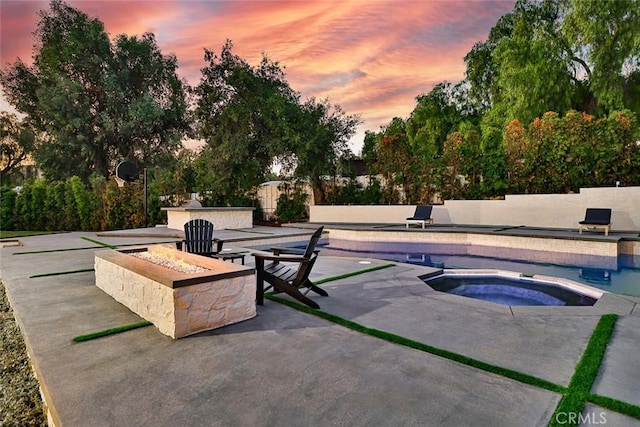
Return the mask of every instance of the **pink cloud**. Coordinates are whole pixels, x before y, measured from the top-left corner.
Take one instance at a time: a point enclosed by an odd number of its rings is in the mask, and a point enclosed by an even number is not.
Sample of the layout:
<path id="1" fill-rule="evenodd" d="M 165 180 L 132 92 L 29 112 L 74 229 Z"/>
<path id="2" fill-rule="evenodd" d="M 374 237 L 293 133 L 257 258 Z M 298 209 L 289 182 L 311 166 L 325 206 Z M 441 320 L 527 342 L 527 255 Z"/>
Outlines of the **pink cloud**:
<path id="1" fill-rule="evenodd" d="M 305 97 L 329 98 L 331 103 L 341 105 L 348 114 L 360 114 L 365 121 L 364 129 L 377 130 L 396 116 L 406 118 L 414 107 L 416 96 L 429 92 L 434 85 L 443 81 L 456 82 L 464 77 L 464 57 L 476 42 L 485 40 L 490 29 L 502 15 L 512 10 L 514 1 L 432 1 L 407 2 L 387 1 L 157 1 L 86 1 L 76 0 L 69 3 L 104 22 L 106 29 L 112 37 L 123 32 L 129 35 L 153 32 L 163 52 L 176 54 L 180 67 L 178 72 L 194 85 L 199 82 L 204 47 L 218 53 L 226 39 L 233 40 L 235 53 L 251 64 L 257 64 L 263 53 L 284 68 L 290 85 Z M 31 34 L 37 22 L 36 10 L 48 7 L 46 2 L 3 1 L 0 5 L 2 12 L 2 63 L 13 62 L 18 55 L 26 62 L 31 56 Z"/>

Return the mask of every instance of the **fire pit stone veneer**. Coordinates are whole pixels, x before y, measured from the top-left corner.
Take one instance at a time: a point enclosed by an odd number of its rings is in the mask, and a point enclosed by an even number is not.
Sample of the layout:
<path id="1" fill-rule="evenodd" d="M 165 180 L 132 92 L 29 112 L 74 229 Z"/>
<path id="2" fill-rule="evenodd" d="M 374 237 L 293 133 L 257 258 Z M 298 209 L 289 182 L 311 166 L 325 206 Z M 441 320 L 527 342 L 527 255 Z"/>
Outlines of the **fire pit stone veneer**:
<path id="1" fill-rule="evenodd" d="M 180 338 L 185 336 L 239 322 L 256 316 L 256 285 L 253 268 L 219 260 L 182 252 L 167 246 L 156 245 L 143 248 L 117 251 L 113 249 L 95 252 L 95 266 L 96 286 L 145 319 L 151 321 L 162 333 L 174 338 Z M 187 274 L 131 255 L 128 253 L 148 251 L 160 256 L 205 268 L 207 272 Z"/>

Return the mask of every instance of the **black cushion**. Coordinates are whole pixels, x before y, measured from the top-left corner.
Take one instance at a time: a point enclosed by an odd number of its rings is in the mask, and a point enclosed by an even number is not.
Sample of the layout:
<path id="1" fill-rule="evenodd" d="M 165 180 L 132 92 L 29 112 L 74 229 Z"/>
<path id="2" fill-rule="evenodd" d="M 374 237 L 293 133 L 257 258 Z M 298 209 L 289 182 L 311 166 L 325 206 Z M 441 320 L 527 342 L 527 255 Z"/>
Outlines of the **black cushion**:
<path id="1" fill-rule="evenodd" d="M 585 215 L 585 219 L 583 221 L 579 221 L 579 224 L 583 224 L 588 225 L 588 224 L 599 225 L 606 225 L 610 224 L 611 220 L 611 209 L 607 208 L 587 208 Z"/>

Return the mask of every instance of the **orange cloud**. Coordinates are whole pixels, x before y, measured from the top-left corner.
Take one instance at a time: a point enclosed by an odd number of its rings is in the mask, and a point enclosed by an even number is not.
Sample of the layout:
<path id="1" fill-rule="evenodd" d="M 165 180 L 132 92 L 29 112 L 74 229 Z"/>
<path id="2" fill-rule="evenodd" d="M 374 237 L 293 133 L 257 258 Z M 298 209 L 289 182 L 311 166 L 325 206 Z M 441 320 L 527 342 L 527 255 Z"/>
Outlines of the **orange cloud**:
<path id="1" fill-rule="evenodd" d="M 490 29 L 502 15 L 512 10 L 514 1 L 347 1 L 177 1 L 89 1 L 75 0 L 68 3 L 101 20 L 112 37 L 123 32 L 129 35 L 153 32 L 163 52 L 176 54 L 180 67 L 178 72 L 194 85 L 199 82 L 204 47 L 218 53 L 226 39 L 233 40 L 235 53 L 251 64 L 258 64 L 263 53 L 283 67 L 290 85 L 305 97 L 329 98 L 331 103 L 341 105 L 348 114 L 360 114 L 365 121 L 361 129 L 377 130 L 395 117 L 407 117 L 415 106 L 415 96 L 429 92 L 435 84 L 445 81 L 456 82 L 464 77 L 464 57 L 476 42 L 485 40 Z M 2 63 L 13 62 L 18 55 L 26 62 L 31 55 L 31 35 L 37 21 L 36 10 L 48 7 L 46 2 L 30 2 L 3 0 L 0 4 L 2 11 Z"/>

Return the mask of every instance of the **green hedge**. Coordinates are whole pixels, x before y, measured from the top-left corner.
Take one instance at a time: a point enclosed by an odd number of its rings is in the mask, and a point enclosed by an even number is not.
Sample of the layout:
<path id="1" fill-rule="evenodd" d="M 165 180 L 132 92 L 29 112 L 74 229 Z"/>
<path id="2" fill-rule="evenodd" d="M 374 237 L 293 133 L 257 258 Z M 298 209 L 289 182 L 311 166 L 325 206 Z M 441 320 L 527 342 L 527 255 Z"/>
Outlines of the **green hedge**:
<path id="1" fill-rule="evenodd" d="M 145 226 L 144 201 L 144 187 L 142 181 L 130 183 L 121 188 L 117 186 L 115 180 L 107 180 L 102 177 L 93 177 L 87 185 L 79 177 L 71 177 L 64 181 L 52 181 L 41 179 L 26 183 L 19 192 L 3 187 L 0 192 L 0 229 L 7 231 L 12 230 L 35 231 L 72 231 L 76 230 L 93 231 L 139 228 Z M 148 197 L 149 227 L 162 221 L 163 213 L 160 209 L 160 202 L 155 189 L 150 188 Z"/>

